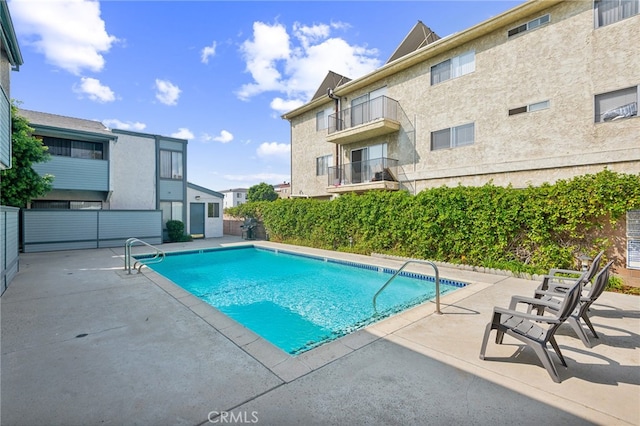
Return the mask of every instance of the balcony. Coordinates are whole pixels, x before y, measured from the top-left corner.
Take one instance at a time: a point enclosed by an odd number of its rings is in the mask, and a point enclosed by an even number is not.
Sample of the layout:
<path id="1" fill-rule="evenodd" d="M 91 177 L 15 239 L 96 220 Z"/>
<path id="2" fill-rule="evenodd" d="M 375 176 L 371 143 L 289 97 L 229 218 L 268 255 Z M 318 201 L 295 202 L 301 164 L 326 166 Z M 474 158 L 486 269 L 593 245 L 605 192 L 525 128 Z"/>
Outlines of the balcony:
<path id="1" fill-rule="evenodd" d="M 339 144 L 346 144 L 356 142 L 399 131 L 400 125 L 398 118 L 399 105 L 397 101 L 385 96 L 381 96 L 341 111 L 339 113 L 330 115 L 328 119 L 328 134 L 325 141 Z"/>
<path id="2" fill-rule="evenodd" d="M 398 165 L 398 160 L 387 158 L 378 158 L 365 161 L 349 163 L 339 167 L 329 167 L 328 172 L 328 183 L 327 192 L 332 193 L 360 192 L 364 192 L 372 190 L 390 190 L 394 191 L 399 190 L 399 183 L 397 179 Z"/>
<path id="3" fill-rule="evenodd" d="M 52 189 L 66 190 L 109 191 L 109 161 L 105 160 L 77 158 L 62 156 L 52 155 L 49 161 L 40 163 L 33 164 L 33 169 L 40 175 L 50 174 L 54 175 Z"/>

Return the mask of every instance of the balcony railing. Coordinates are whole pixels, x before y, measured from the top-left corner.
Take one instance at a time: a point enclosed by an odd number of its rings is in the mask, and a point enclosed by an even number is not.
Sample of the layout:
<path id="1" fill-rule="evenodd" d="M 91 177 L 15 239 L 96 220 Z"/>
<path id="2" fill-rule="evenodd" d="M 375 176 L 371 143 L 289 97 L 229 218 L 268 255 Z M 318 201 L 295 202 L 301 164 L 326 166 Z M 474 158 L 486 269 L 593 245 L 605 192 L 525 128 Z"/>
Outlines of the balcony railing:
<path id="1" fill-rule="evenodd" d="M 339 186 L 350 185 L 373 182 L 393 182 L 397 181 L 398 160 L 383 157 L 364 161 L 350 163 L 337 167 L 329 167 L 328 174 L 328 186 Z"/>
<path id="2" fill-rule="evenodd" d="M 398 114 L 399 106 L 396 100 L 384 96 L 380 96 L 371 100 L 343 110 L 335 114 L 331 114 L 328 118 L 328 135 L 340 131 L 345 130 L 383 118 L 398 121 Z"/>

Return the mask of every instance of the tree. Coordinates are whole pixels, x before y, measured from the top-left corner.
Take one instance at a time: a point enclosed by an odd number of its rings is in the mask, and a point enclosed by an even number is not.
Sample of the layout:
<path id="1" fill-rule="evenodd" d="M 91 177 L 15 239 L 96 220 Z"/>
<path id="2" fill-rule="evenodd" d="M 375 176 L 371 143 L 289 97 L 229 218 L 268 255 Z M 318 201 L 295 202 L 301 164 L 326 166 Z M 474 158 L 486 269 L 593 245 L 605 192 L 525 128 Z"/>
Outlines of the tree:
<path id="1" fill-rule="evenodd" d="M 251 202 L 256 201 L 273 201 L 277 199 L 278 195 L 275 191 L 272 185 L 263 182 L 249 188 L 247 195 L 247 200 Z"/>
<path id="2" fill-rule="evenodd" d="M 43 195 L 50 191 L 53 175 L 40 176 L 32 167 L 33 163 L 48 161 L 50 155 L 47 152 L 47 147 L 43 145 L 41 141 L 32 136 L 33 129 L 29 127 L 28 122 L 25 118 L 19 115 L 17 107 L 13 103 L 11 107 L 12 129 L 12 168 L 0 171 L 0 204 L 8 206 L 25 207 L 32 199 Z"/>

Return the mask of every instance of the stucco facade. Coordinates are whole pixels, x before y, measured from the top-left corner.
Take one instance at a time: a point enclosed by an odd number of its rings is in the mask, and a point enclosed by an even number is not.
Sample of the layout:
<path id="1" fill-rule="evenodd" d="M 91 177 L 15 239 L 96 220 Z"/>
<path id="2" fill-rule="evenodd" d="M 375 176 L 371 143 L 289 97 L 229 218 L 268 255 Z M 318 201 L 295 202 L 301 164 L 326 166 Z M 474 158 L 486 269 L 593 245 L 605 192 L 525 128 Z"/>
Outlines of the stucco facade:
<path id="1" fill-rule="evenodd" d="M 190 213 L 186 223 L 185 229 L 187 233 L 197 237 L 208 238 L 223 237 L 223 205 L 224 195 L 218 192 L 196 185 L 192 183 L 187 183 L 187 201 L 189 205 L 188 209 Z"/>
<path id="2" fill-rule="evenodd" d="M 368 75 L 333 88 L 332 97 L 322 96 L 283 116 L 291 122 L 292 179 L 290 192 L 295 196 L 329 197 L 345 192 L 372 189 L 405 189 L 414 193 L 426 188 L 444 185 L 480 185 L 490 182 L 517 187 L 535 185 L 608 169 L 628 173 L 640 173 L 640 120 L 636 116 L 604 122 L 595 118 L 599 96 L 624 89 L 635 91 L 636 110 L 640 75 L 640 46 L 628 37 L 640 28 L 640 15 L 636 14 L 597 28 L 593 2 L 533 0 L 462 32 L 438 40 L 389 63 Z M 341 111 L 353 106 L 352 100 L 380 90 L 392 101 L 397 101 L 399 111 L 390 122 L 396 126 L 377 133 L 363 125 L 332 134 L 318 125 L 318 114 L 332 108 Z M 330 155 L 333 167 L 346 167 L 353 159 L 353 151 L 385 144 L 386 157 L 398 163 L 394 175 L 396 187 L 364 182 L 348 185 L 336 181 L 333 186 L 329 175 L 317 172 L 318 158 Z M 470 137 L 461 145 L 436 149 L 432 146 L 442 131 L 464 129 Z M 434 82 L 435 68 L 461 57 L 467 61 L 461 75 Z"/>
<path id="3" fill-rule="evenodd" d="M 112 173 L 110 173 L 111 188 L 118 188 L 109 196 L 109 208 L 114 209 L 157 209 L 156 172 L 156 142 L 153 136 L 141 134 L 120 133 L 116 142 L 112 142 L 111 155 L 111 167 Z"/>

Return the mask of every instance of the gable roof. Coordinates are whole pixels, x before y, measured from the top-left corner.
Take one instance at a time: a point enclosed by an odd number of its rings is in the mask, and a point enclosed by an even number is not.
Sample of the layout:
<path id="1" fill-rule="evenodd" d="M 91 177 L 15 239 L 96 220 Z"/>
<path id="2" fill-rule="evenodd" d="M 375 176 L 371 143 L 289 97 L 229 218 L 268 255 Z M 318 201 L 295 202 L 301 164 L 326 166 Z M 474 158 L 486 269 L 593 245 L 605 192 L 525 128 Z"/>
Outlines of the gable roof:
<path id="1" fill-rule="evenodd" d="M 103 139 L 117 139 L 117 136 L 113 134 L 110 130 L 99 121 L 76 118 L 41 112 L 19 109 L 18 114 L 28 120 L 30 126 L 41 132 L 56 133 L 65 133 L 71 135 L 76 134 L 89 135 Z"/>
<path id="2" fill-rule="evenodd" d="M 224 198 L 224 194 L 220 193 L 221 192 L 214 191 L 204 187 L 194 184 L 190 182 L 187 182 L 187 187 L 200 192 L 207 193 L 205 194 L 211 195 L 218 198 Z"/>
<path id="3" fill-rule="evenodd" d="M 493 31 L 516 23 L 523 19 L 567 0 L 528 0 L 523 3 L 509 10 L 473 26 L 467 29 L 437 40 L 402 56 L 363 76 L 345 83 L 335 90 L 335 96 L 343 96 L 380 81 L 385 78 L 396 74 L 424 61 L 443 53 L 448 52 L 458 47 L 489 34 Z M 325 101 L 319 98 L 310 101 L 280 116 L 284 119 L 289 120 L 322 105 Z"/>
<path id="4" fill-rule="evenodd" d="M 318 89 L 311 99 L 312 101 L 326 95 L 329 89 L 333 90 L 333 89 L 352 80 L 347 77 L 341 75 L 330 70 L 320 85 Z"/>
<path id="5" fill-rule="evenodd" d="M 419 20 L 407 35 L 402 42 L 387 61 L 386 64 L 391 62 L 440 39 L 440 37 L 428 27 Z"/>

